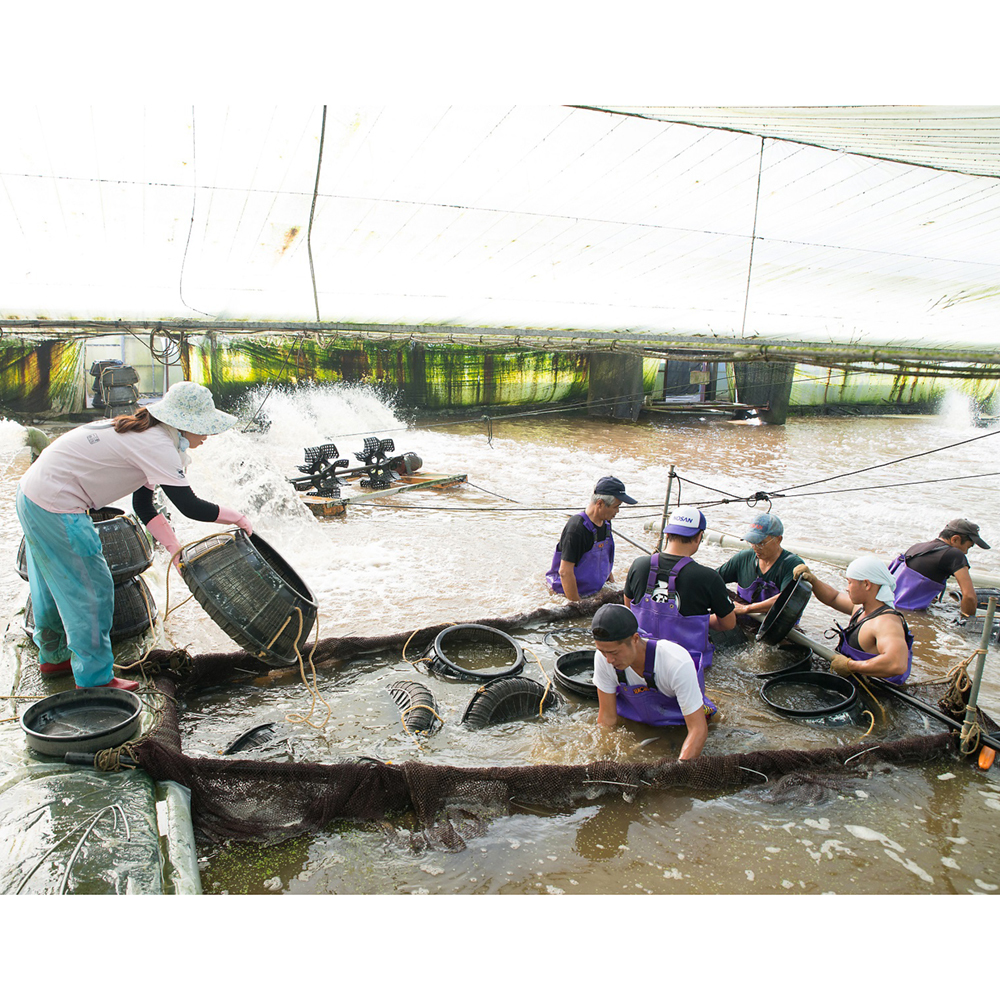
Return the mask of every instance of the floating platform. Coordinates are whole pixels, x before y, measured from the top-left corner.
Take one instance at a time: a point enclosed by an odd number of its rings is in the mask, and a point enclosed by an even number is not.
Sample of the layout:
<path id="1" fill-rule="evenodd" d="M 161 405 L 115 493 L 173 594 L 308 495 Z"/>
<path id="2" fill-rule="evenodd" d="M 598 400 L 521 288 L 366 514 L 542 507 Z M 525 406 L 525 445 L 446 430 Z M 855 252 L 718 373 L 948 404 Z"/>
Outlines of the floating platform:
<path id="1" fill-rule="evenodd" d="M 446 475 L 427 473 L 414 473 L 401 476 L 393 486 L 375 490 L 359 488 L 359 493 L 337 498 L 306 495 L 300 497 L 316 517 L 332 517 L 345 515 L 348 505 L 365 502 L 419 489 L 444 489 L 467 482 L 467 474 Z M 349 477 L 348 482 L 352 479 L 361 479 L 361 474 L 356 477 Z"/>

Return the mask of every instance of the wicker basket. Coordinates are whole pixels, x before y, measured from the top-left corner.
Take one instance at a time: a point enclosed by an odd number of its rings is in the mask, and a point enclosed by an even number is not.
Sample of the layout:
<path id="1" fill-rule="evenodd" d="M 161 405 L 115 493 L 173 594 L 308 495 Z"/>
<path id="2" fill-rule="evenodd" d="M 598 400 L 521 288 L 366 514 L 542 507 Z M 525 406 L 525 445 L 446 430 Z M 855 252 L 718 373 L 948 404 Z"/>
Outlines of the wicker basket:
<path id="1" fill-rule="evenodd" d="M 297 652 L 307 643 L 317 615 L 315 599 L 309 587 L 276 551 L 255 532 L 251 538 L 240 528 L 233 533 L 219 533 L 182 548 L 180 552 L 180 573 L 195 597 L 212 619 L 240 646 L 271 665 L 285 666 L 297 662 Z"/>
<path id="2" fill-rule="evenodd" d="M 135 403 L 138 398 L 138 393 L 136 385 L 132 384 L 126 385 L 113 385 L 109 386 L 105 385 L 103 392 L 106 406 L 116 406 L 129 403 Z"/>
<path id="3" fill-rule="evenodd" d="M 112 507 L 89 510 L 90 517 L 95 523 L 101 542 L 104 556 L 116 585 L 128 580 L 150 567 L 153 559 L 152 549 L 145 533 L 132 515 L 126 515 L 123 510 Z M 24 580 L 28 579 L 24 538 L 22 536 L 17 555 L 16 571 Z"/>
<path id="4" fill-rule="evenodd" d="M 134 367 L 122 365 L 108 368 L 102 371 L 100 379 L 107 396 L 109 387 L 134 386 L 139 380 L 139 376 Z"/>
<path id="5" fill-rule="evenodd" d="M 144 580 L 139 576 L 116 585 L 114 589 L 114 608 L 110 639 L 114 643 L 136 636 L 150 628 L 157 618 L 155 602 Z M 30 638 L 33 634 L 35 626 L 31 599 L 29 595 L 25 606 L 24 619 L 24 629 Z"/>

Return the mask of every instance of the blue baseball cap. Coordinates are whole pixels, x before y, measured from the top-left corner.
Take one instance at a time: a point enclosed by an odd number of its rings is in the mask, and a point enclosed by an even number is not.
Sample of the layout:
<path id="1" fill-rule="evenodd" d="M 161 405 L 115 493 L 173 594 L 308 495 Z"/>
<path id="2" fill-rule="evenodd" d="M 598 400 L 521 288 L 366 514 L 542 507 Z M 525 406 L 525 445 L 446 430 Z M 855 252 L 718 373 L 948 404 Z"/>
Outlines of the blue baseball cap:
<path id="1" fill-rule="evenodd" d="M 752 544 L 760 544 L 766 538 L 770 536 L 783 536 L 784 531 L 782 521 L 773 513 L 761 512 L 754 518 L 742 539 Z"/>
<path id="2" fill-rule="evenodd" d="M 636 505 L 637 501 L 626 493 L 624 485 L 622 481 L 615 477 L 603 477 L 597 483 L 594 489 L 594 493 L 598 495 L 609 495 L 623 503 Z"/>
<path id="3" fill-rule="evenodd" d="M 666 533 L 690 537 L 705 529 L 707 524 L 704 514 L 694 506 L 682 506 L 677 508 L 670 514 L 667 526 Z"/>

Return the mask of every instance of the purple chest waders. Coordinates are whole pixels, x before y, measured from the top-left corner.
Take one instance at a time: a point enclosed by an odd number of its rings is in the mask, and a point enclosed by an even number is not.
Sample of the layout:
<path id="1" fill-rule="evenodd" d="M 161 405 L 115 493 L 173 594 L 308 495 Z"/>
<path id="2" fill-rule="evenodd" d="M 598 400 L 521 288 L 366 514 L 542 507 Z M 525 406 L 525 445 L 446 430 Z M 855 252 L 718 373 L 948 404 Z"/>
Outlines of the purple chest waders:
<path id="1" fill-rule="evenodd" d="M 863 661 L 872 659 L 879 654 L 865 652 L 852 644 L 852 640 L 857 640 L 861 625 L 866 621 L 885 613 L 895 613 L 893 608 L 885 607 L 870 615 L 858 618 L 856 613 L 851 618 L 846 629 L 842 628 L 835 623 L 834 627 L 840 636 L 836 651 L 855 660 Z M 881 678 L 895 684 L 903 684 L 909 676 L 912 668 L 912 655 L 913 637 L 905 621 L 903 621 L 906 640 L 908 648 L 907 670 L 901 675 Z"/>
<path id="2" fill-rule="evenodd" d="M 620 717 L 654 726 L 684 725 L 685 718 L 676 699 L 665 695 L 656 687 L 654 674 L 657 640 L 651 639 L 647 641 L 643 670 L 644 684 L 637 686 L 630 685 L 626 682 L 624 669 L 616 671 L 619 681 L 616 691 L 616 710 Z M 717 710 L 716 706 L 704 696 L 704 678 L 702 669 L 696 668 L 697 675 L 707 716 L 711 717 Z"/>
<path id="3" fill-rule="evenodd" d="M 946 583 L 938 583 L 915 571 L 906 564 L 905 558 L 901 553 L 889 565 L 889 569 L 896 581 L 894 600 L 896 608 L 904 610 L 924 610 L 942 595 L 945 589 Z M 940 551 L 934 548 L 931 552 Z"/>
<path id="4" fill-rule="evenodd" d="M 694 560 L 686 556 L 679 559 L 670 571 L 668 583 L 668 595 L 666 600 L 654 600 L 652 595 L 656 585 L 659 562 L 659 552 L 651 556 L 649 573 L 645 592 L 641 600 L 632 607 L 641 631 L 657 639 L 667 639 L 680 645 L 689 652 L 700 671 L 711 666 L 713 648 L 709 640 L 709 615 L 685 616 L 681 615 L 677 606 L 676 591 L 676 577 L 681 570 Z"/>
<path id="5" fill-rule="evenodd" d="M 748 604 L 764 601 L 780 593 L 780 587 L 772 581 L 765 580 L 759 575 L 747 588 L 737 584 L 737 591 L 740 597 Z"/>
<path id="6" fill-rule="evenodd" d="M 574 570 L 579 595 L 581 598 L 593 595 L 600 591 L 611 574 L 614 560 L 614 542 L 610 523 L 606 522 L 607 526 L 607 535 L 603 541 L 597 541 L 597 528 L 585 512 L 581 510 L 580 514 L 586 527 L 594 536 L 593 547 L 581 557 Z M 562 595 L 564 591 L 559 574 L 559 568 L 563 557 L 558 548 L 554 553 L 550 569 L 546 575 L 546 580 L 551 590 Z"/>

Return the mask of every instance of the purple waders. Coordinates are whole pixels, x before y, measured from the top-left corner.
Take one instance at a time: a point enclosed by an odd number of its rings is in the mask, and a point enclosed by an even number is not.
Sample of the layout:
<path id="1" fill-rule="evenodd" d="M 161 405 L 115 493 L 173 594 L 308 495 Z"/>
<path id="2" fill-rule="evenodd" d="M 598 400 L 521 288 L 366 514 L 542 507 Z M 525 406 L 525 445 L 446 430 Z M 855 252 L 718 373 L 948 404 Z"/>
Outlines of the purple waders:
<path id="1" fill-rule="evenodd" d="M 766 580 L 759 576 L 747 587 L 737 584 L 737 591 L 740 597 L 748 604 L 764 601 L 780 593 L 780 588 L 775 582 Z"/>
<path id="2" fill-rule="evenodd" d="M 944 593 L 946 582 L 939 583 L 930 579 L 907 566 L 905 555 L 899 554 L 889 565 L 889 569 L 896 581 L 894 600 L 896 608 L 906 610 L 924 610 Z M 929 550 L 926 555 L 940 551 L 948 546 L 943 545 L 938 548 Z"/>
<path id="3" fill-rule="evenodd" d="M 597 541 L 597 528 L 585 512 L 581 510 L 580 515 L 586 528 L 595 535 L 593 547 L 581 557 L 574 570 L 579 596 L 583 598 L 595 594 L 601 590 L 611 574 L 614 560 L 614 542 L 610 523 L 606 522 L 608 530 L 604 541 Z M 564 593 L 559 571 L 562 555 L 558 548 L 554 553 L 550 569 L 546 575 L 546 580 L 551 590 L 560 594 Z"/>
<path id="4" fill-rule="evenodd" d="M 654 674 L 657 639 L 649 639 L 646 645 L 643 675 L 646 684 L 634 687 L 625 681 L 625 670 L 617 670 L 619 683 L 616 689 L 616 710 L 620 717 L 654 726 L 684 725 L 686 720 L 676 699 L 665 695 L 656 687 Z M 695 667 L 707 716 L 712 717 L 718 708 L 705 697 L 703 669 Z"/>
<path id="5" fill-rule="evenodd" d="M 713 647 L 709 640 L 709 615 L 682 616 L 677 608 L 676 593 L 676 579 L 678 572 L 694 560 L 686 556 L 678 560 L 669 573 L 667 600 L 654 601 L 652 594 L 656 585 L 659 562 L 659 553 L 654 553 L 650 560 L 650 570 L 644 595 L 632 608 L 642 632 L 657 639 L 667 639 L 680 645 L 688 651 L 700 672 L 711 666 Z"/>
<path id="6" fill-rule="evenodd" d="M 857 640 L 861 625 L 866 621 L 885 613 L 897 614 L 903 624 L 908 650 L 907 670 L 901 675 L 880 678 L 886 681 L 896 684 L 903 684 L 910 675 L 912 664 L 912 654 L 913 638 L 903 616 L 890 607 L 886 606 L 865 617 L 860 609 L 853 614 L 845 630 L 835 623 L 834 627 L 841 636 L 837 646 L 837 651 L 850 658 L 861 661 L 871 659 L 879 654 L 866 652 L 851 644 L 853 640 Z"/>

